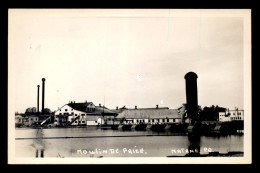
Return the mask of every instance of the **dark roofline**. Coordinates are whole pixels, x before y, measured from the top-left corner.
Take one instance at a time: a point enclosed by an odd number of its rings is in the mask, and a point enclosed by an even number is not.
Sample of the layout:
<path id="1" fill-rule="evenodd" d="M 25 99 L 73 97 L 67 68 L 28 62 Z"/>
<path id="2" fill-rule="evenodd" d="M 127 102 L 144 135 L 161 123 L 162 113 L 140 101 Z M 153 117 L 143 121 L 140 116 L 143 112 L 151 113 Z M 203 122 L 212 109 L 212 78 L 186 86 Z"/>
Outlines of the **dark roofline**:
<path id="1" fill-rule="evenodd" d="M 226 110 L 227 112 L 230 111 L 245 111 L 243 110 Z"/>
<path id="2" fill-rule="evenodd" d="M 116 109 L 110 109 L 113 110 L 141 110 L 154 109 L 169 109 L 169 107 L 157 107 L 159 108 L 154 107 L 152 108 L 122 108 L 124 109 L 120 108 Z"/>
<path id="3" fill-rule="evenodd" d="M 124 119 L 122 118 L 129 119 L 149 119 L 147 120 L 152 119 L 181 119 L 181 117 L 165 117 L 161 116 L 163 117 L 147 117 L 149 118 L 145 117 L 133 117 L 135 118 L 129 117 L 131 118 L 127 117 L 119 118 L 117 119 Z"/>
<path id="4" fill-rule="evenodd" d="M 104 109 L 104 113 L 108 115 L 108 114 L 117 115 L 117 113 L 111 110 L 104 106 L 97 106 L 92 102 L 74 103 L 75 102 L 71 103 L 65 104 L 76 110 L 87 113 L 88 114 L 102 114 L 103 112 Z M 94 105 L 95 105 L 96 109 L 94 112 L 88 111 L 86 111 L 87 106 L 92 103 Z"/>
<path id="5" fill-rule="evenodd" d="M 96 105 L 92 102 L 86 102 L 87 105 L 91 104 Z"/>

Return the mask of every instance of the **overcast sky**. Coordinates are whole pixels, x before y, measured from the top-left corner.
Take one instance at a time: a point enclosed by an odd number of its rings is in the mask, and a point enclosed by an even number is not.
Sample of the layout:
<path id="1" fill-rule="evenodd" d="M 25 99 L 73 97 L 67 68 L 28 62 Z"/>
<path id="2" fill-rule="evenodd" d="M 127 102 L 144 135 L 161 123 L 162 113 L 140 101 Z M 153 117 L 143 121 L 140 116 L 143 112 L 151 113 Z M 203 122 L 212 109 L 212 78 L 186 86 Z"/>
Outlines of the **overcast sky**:
<path id="1" fill-rule="evenodd" d="M 217 15 L 210 17 L 203 11 L 197 11 L 196 16 L 188 9 L 183 16 L 173 10 L 133 10 L 114 10 L 110 11 L 76 10 L 69 11 L 63 10 L 56 11 L 44 10 L 14 10 L 9 13 L 9 59 L 13 58 L 13 78 L 15 82 L 15 111 L 24 112 L 27 107 L 37 107 L 37 85 L 41 85 L 42 90 L 42 77 L 46 78 L 45 89 L 45 106 L 53 111 L 72 100 L 78 102 L 91 101 L 95 104 L 105 104 L 108 108 L 113 109 L 117 106 L 121 107 L 125 105 L 130 108 L 135 106 L 142 107 L 153 107 L 157 104 L 164 107 L 177 108 L 186 102 L 184 75 L 191 70 L 198 74 L 198 102 L 201 107 L 215 105 L 233 109 L 235 107 L 243 108 L 243 17 L 226 17 Z M 40 95 L 40 111 L 41 107 L 41 93 Z"/>

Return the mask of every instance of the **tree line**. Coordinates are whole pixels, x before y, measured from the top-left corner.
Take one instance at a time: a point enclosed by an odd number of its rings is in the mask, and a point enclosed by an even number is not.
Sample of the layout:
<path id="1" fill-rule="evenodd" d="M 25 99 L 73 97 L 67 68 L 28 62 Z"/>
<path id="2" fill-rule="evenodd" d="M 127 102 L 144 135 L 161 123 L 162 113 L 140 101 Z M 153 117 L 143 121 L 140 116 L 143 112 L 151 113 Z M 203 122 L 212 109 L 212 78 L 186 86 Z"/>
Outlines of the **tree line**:
<path id="1" fill-rule="evenodd" d="M 219 119 L 219 112 L 225 112 L 226 110 L 227 109 L 223 107 L 219 107 L 218 105 L 215 106 L 213 105 L 209 107 L 206 106 L 202 109 L 203 108 L 199 107 L 198 116 L 198 120 L 201 121 L 218 121 Z"/>
<path id="2" fill-rule="evenodd" d="M 24 114 L 26 116 L 30 115 L 34 115 L 37 114 L 37 110 L 36 107 L 30 107 L 28 108 L 27 108 Z M 43 113 L 46 114 L 51 114 L 52 113 L 50 109 L 49 108 L 45 108 Z"/>

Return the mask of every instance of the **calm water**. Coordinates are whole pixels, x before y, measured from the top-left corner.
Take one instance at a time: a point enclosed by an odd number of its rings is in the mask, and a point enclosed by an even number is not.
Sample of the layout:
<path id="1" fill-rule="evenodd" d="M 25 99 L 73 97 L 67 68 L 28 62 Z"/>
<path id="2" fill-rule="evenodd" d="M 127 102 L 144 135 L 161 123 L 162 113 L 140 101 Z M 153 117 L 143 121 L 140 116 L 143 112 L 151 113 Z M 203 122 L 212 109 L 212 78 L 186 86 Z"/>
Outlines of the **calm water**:
<path id="1" fill-rule="evenodd" d="M 189 139 L 186 135 L 174 134 L 170 132 L 166 132 L 138 131 L 105 130 L 93 128 L 64 128 L 60 129 L 16 129 L 16 145 L 16 157 L 36 157 L 36 151 L 44 151 L 44 157 L 155 157 L 178 156 L 182 156 L 186 154 L 188 147 L 191 143 Z M 200 148 L 201 154 L 207 154 L 208 152 L 217 151 L 221 153 L 226 153 L 230 151 L 243 151 L 243 136 L 229 135 L 231 136 L 211 137 L 201 136 L 198 142 Z M 152 136 L 144 136 L 146 135 L 154 135 Z"/>

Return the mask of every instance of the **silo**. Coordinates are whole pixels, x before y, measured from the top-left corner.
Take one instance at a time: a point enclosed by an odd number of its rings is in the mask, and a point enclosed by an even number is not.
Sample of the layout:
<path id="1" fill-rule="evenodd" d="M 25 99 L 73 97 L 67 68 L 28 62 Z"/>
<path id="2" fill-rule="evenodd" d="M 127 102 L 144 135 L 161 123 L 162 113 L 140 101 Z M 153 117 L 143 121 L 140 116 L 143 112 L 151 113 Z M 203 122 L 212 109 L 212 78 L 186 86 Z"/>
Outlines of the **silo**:
<path id="1" fill-rule="evenodd" d="M 198 104 L 197 87 L 197 79 L 198 77 L 196 73 L 192 72 L 188 72 L 185 76 L 186 84 L 186 94 L 187 110 L 187 114 L 189 118 L 191 118 L 192 122 L 191 120 L 192 125 L 197 119 L 198 117 Z"/>

